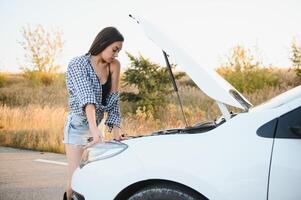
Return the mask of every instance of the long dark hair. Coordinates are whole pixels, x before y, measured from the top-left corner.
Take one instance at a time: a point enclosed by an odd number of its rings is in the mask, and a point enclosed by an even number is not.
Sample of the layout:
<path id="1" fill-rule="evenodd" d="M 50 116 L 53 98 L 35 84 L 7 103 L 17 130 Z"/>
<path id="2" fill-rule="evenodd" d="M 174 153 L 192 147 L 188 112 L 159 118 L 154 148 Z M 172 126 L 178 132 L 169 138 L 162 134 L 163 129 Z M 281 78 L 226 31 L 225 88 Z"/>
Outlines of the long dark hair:
<path id="1" fill-rule="evenodd" d="M 124 41 L 124 38 L 120 32 L 114 27 L 106 27 L 100 31 L 94 40 L 88 52 L 88 53 L 92 55 L 96 55 L 100 53 L 107 47 L 111 44 L 117 41 Z"/>

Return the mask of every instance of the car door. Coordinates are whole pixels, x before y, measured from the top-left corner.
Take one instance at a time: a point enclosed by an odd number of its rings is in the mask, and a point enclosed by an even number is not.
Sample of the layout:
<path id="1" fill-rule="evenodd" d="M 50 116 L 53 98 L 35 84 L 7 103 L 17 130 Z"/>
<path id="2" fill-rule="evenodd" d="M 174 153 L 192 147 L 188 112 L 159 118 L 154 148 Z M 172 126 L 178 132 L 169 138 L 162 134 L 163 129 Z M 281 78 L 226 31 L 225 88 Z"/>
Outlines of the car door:
<path id="1" fill-rule="evenodd" d="M 301 200 L 301 127 L 301 107 L 298 107 L 280 117 L 279 117 L 277 126 L 273 148 L 273 152 L 271 162 L 268 196 L 269 200 Z"/>

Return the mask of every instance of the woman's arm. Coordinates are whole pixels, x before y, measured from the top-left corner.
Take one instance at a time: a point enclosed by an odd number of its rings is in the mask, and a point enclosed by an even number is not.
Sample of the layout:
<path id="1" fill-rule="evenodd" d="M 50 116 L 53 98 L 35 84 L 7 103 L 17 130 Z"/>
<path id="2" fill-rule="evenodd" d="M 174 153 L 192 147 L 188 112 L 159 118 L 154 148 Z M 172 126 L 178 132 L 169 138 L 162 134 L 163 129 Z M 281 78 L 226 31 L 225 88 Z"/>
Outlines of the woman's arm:
<path id="1" fill-rule="evenodd" d="M 118 92 L 119 88 L 120 71 L 120 63 L 116 58 L 111 64 L 110 71 L 112 74 L 112 78 L 111 82 L 112 80 L 111 88 L 110 92 L 112 93 L 114 92 Z"/>
<path id="2" fill-rule="evenodd" d="M 118 92 L 119 88 L 120 70 L 120 62 L 116 59 L 111 63 L 111 67 L 112 79 L 111 89 L 110 91 L 111 93 L 115 93 Z M 113 125 L 112 132 L 115 140 L 119 140 L 123 139 L 122 137 L 122 133 L 120 127 Z M 117 109 L 119 112 L 119 108 L 115 108 L 110 112 L 115 112 Z M 119 113 L 116 113 L 116 115 L 120 115 L 120 111 Z M 119 107 L 119 103 L 115 106 L 118 106 Z"/>
<path id="3" fill-rule="evenodd" d="M 89 129 L 93 137 L 93 140 L 87 144 L 84 148 L 87 148 L 99 142 L 103 142 L 103 136 L 102 132 L 98 129 L 96 122 L 95 113 L 95 105 L 93 104 L 87 104 L 85 108 L 85 110 L 89 126 Z"/>
<path id="4" fill-rule="evenodd" d="M 67 80 L 70 80 L 74 87 L 76 97 L 80 102 L 79 101 L 80 106 L 88 119 L 89 129 L 93 137 L 93 141 L 87 144 L 85 147 L 86 148 L 98 142 L 102 142 L 102 136 L 101 132 L 97 127 L 95 117 L 95 111 L 96 99 L 92 86 L 92 84 L 87 75 L 81 62 L 82 61 L 77 58 L 73 58 L 68 65 L 67 74 Z"/>

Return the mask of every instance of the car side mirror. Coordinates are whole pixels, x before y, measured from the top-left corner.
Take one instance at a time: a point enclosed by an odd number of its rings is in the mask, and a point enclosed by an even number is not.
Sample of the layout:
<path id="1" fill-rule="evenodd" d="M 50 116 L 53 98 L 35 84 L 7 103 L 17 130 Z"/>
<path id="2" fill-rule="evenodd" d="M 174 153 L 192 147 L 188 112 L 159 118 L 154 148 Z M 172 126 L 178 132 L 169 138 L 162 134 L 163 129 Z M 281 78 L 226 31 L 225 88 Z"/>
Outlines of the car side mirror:
<path id="1" fill-rule="evenodd" d="M 292 132 L 297 136 L 301 137 L 301 127 L 299 126 L 292 126 L 294 127 L 289 127 L 289 128 L 291 131 Z"/>

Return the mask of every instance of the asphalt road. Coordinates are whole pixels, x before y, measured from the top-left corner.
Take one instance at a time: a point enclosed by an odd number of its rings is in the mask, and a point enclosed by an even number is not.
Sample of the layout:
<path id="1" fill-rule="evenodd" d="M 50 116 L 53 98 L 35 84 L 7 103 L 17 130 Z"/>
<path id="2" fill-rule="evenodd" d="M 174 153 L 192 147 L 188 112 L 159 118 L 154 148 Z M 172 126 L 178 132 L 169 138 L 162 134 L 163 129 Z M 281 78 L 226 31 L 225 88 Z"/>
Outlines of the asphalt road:
<path id="1" fill-rule="evenodd" d="M 4 147 L 0 147 L 0 200 L 57 200 L 62 199 L 67 177 L 67 171 L 66 156 L 62 154 L 46 153 Z"/>

